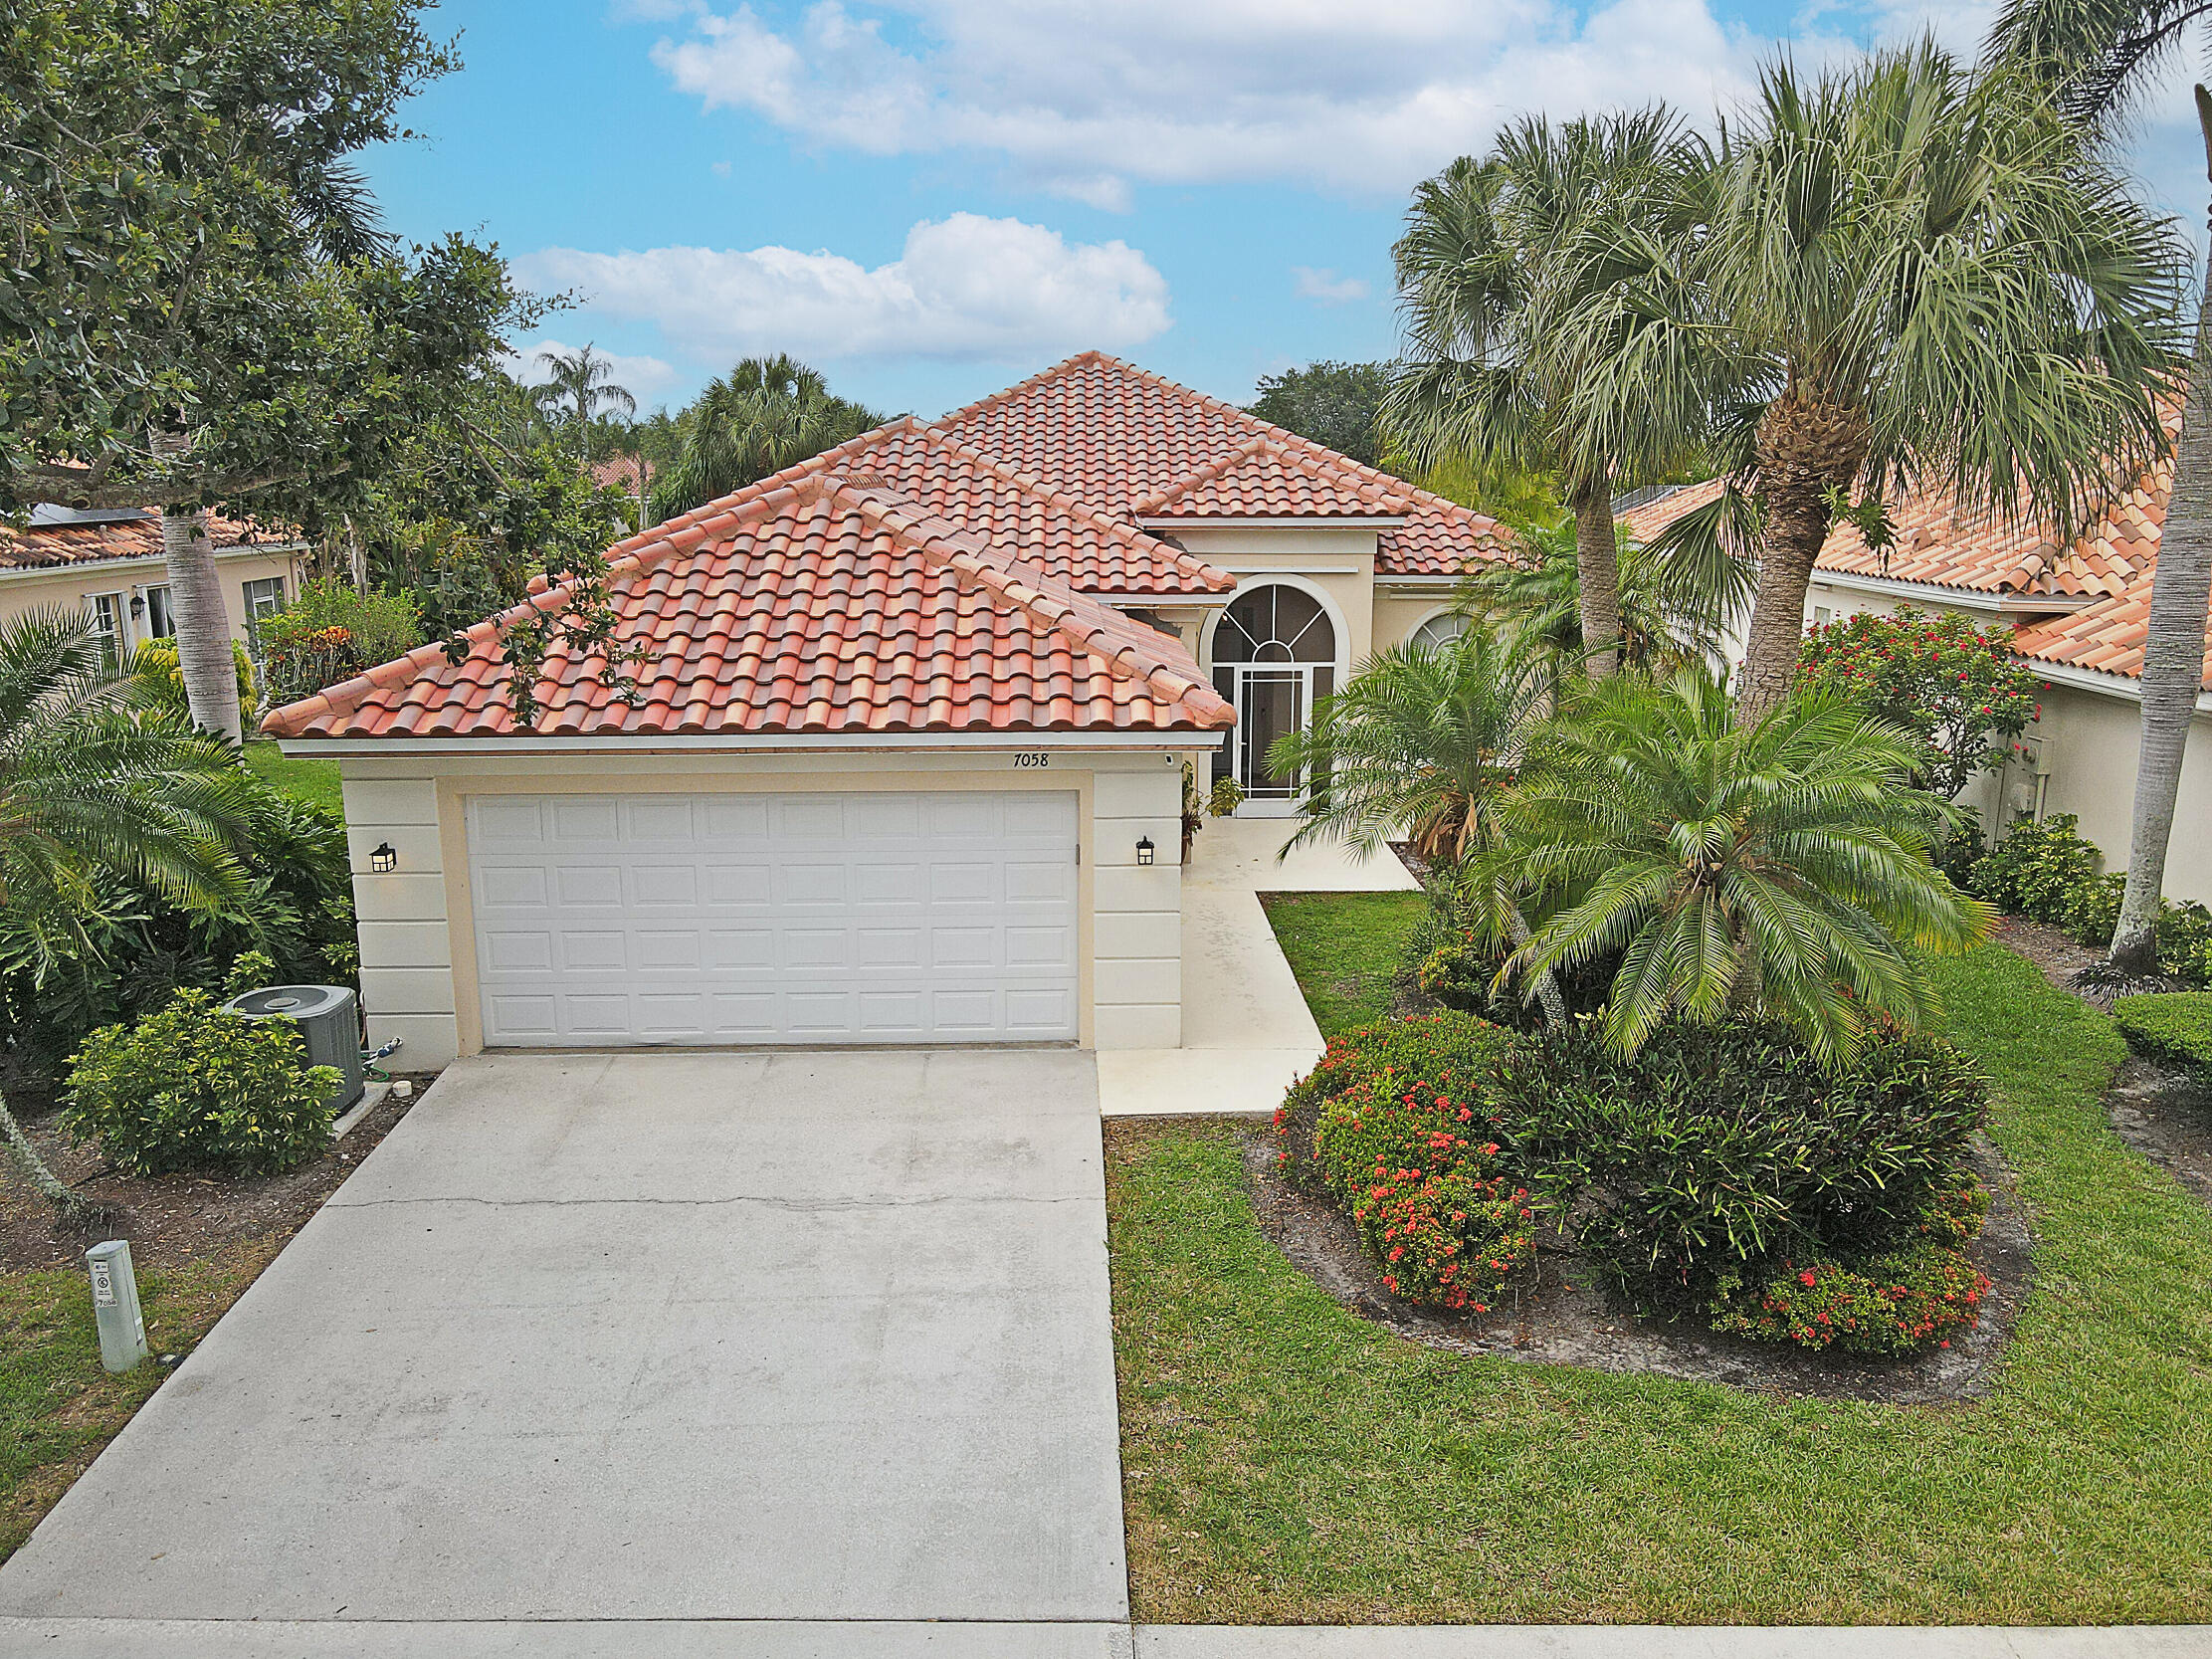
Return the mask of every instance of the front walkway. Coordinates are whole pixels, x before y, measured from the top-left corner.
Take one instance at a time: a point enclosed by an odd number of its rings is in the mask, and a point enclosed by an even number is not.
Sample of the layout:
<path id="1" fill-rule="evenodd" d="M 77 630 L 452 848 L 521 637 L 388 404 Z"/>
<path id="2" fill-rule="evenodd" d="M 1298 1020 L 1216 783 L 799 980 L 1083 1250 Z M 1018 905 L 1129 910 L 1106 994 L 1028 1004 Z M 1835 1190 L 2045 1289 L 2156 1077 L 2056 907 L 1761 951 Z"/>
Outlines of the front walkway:
<path id="1" fill-rule="evenodd" d="M 0 1624 L 0 1653 L 1092 1653 L 1127 1619 L 1100 1131 L 1092 1058 L 1075 1051 L 934 1051 L 483 1056 L 452 1067 L 151 1399 L 0 1572 L 0 1614 L 59 1621 Z M 746 1647 L 545 1642 L 540 1621 L 737 1621 L 768 1634 Z M 989 1621 L 1000 1635 L 912 1639 L 906 1621 Z M 449 1638 L 387 1621 L 518 1621 Z M 1002 1632 L 1035 1620 L 1050 1627 L 1029 1646 Z"/>
<path id="2" fill-rule="evenodd" d="M 1210 819 L 1197 837 L 1183 879 L 1183 1046 L 1175 1050 L 1104 1051 L 1098 1056 L 1102 1110 L 1106 1116 L 1273 1113 L 1289 1084 L 1321 1054 L 1323 1042 L 1257 898 L 1259 892 L 1402 891 L 1419 886 L 1387 848 L 1362 861 L 1338 844 L 1301 847 L 1279 864 L 1276 853 L 1297 827 L 1295 819 Z"/>

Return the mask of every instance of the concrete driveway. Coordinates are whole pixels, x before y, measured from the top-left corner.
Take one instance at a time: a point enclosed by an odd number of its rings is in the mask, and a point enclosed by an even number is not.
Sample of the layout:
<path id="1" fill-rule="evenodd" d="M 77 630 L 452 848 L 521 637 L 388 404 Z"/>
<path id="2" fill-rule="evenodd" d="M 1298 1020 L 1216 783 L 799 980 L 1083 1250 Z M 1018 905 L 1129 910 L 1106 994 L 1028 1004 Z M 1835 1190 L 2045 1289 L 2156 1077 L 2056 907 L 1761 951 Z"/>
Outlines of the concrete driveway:
<path id="1" fill-rule="evenodd" d="M 1052 1625 L 1042 1646 L 1002 1628 L 969 1651 L 1089 1652 L 1127 1616 L 1097 1092 L 1092 1057 L 1068 1051 L 488 1056 L 454 1066 L 219 1325 L 0 1573 L 0 1615 L 146 1620 L 790 1620 L 816 1631 L 782 1644 L 758 1624 L 748 1652 L 847 1652 L 881 1620 L 889 1651 L 960 1651 L 893 1636 L 908 1620 Z M 851 1626 L 824 1647 L 820 1620 Z"/>

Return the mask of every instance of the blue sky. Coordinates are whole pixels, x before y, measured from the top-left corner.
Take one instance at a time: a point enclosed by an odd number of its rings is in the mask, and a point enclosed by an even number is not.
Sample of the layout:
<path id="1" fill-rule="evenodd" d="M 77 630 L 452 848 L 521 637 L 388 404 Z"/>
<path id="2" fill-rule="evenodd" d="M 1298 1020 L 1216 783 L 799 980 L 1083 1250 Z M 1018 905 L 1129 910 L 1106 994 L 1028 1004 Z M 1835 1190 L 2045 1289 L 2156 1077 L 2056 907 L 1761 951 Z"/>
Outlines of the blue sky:
<path id="1" fill-rule="evenodd" d="M 1794 7 L 1719 0 L 1624 0 L 1583 8 L 1523 0 L 1085 0 L 1060 6 L 988 0 L 447 0 L 430 26 L 458 37 L 465 66 L 408 108 L 422 139 L 372 152 L 368 166 L 393 229 L 420 240 L 454 228 L 495 239 L 530 287 L 583 297 L 539 337 L 614 353 L 641 403 L 678 405 L 738 356 L 785 348 L 826 371 L 834 388 L 888 411 L 933 415 L 1094 345 L 1218 395 L 1246 401 L 1259 375 L 1313 359 L 1383 357 L 1394 345 L 1388 251 L 1410 186 L 1523 108 L 1563 115 L 1662 97 L 1700 117 L 1741 97 L 1758 59 L 1781 41 L 1811 59 L 1924 27 L 1970 52 L 1988 7 L 1900 0 Z M 2177 96 L 2136 145 L 2153 195 L 2175 206 L 2191 197 L 2193 135 Z"/>

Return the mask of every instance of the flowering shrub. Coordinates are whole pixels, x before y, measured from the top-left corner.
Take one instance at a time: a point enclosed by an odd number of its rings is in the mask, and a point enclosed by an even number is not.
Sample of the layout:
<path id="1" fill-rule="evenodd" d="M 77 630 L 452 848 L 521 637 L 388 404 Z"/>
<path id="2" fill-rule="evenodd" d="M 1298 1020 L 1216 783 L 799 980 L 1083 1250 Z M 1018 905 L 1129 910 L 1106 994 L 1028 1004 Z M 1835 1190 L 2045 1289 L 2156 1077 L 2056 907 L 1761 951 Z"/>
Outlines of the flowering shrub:
<path id="1" fill-rule="evenodd" d="M 1948 1348 L 1950 1334 L 1973 1325 L 1991 1285 L 1957 1246 L 1926 1239 L 1852 1266 L 1828 1258 L 1801 1265 L 1787 1260 L 1773 1275 L 1730 1274 L 1723 1277 L 1713 1304 L 1712 1330 L 1766 1341 L 1787 1342 L 1803 1348 L 1883 1354 L 1909 1353 L 1933 1343 Z"/>
<path id="2" fill-rule="evenodd" d="M 1800 684 L 1841 694 L 1915 734 L 1926 755 L 1914 782 L 1949 800 L 1978 772 L 2002 764 L 2004 743 L 2038 715 L 2042 679 L 2013 660 L 2010 627 L 1982 629 L 1956 613 L 1926 614 L 1902 606 L 1890 617 L 1862 613 L 1810 629 L 1801 653 Z"/>
<path id="3" fill-rule="evenodd" d="M 1534 1214 L 1529 1193 L 1496 1170 L 1496 1143 L 1471 1146 L 1463 1140 L 1445 1168 L 1393 1167 L 1378 1160 L 1365 1194 L 1350 1212 L 1365 1242 L 1382 1265 L 1385 1286 L 1405 1300 L 1457 1312 L 1490 1313 L 1511 1276 L 1534 1259 Z"/>
<path id="4" fill-rule="evenodd" d="M 316 578 L 303 583 L 296 600 L 284 611 L 259 619 L 255 625 L 272 701 L 279 705 L 307 697 L 408 651 L 422 642 L 420 616 L 414 603 L 407 595 L 377 590 L 357 593 L 350 584 L 334 578 Z"/>
<path id="5" fill-rule="evenodd" d="M 1359 1127 L 1339 1119 L 1325 1145 L 1319 1133 L 1323 1105 L 1347 1097 L 1401 1102 L 1407 1096 L 1448 1103 L 1430 1129 L 1453 1125 L 1481 1123 L 1487 1138 L 1495 1139 L 1495 1119 L 1483 1088 L 1494 1059 L 1510 1034 L 1478 1018 L 1458 1013 L 1442 1013 L 1363 1026 L 1333 1038 L 1311 1072 L 1293 1086 L 1275 1117 L 1281 1166 L 1293 1180 L 1328 1193 L 1346 1206 L 1355 1201 L 1377 1146 L 1353 1145 L 1346 1138 Z M 1368 1120 L 1373 1133 L 1413 1133 L 1410 1119 Z"/>
<path id="6" fill-rule="evenodd" d="M 330 1100 L 340 1080 L 335 1068 L 306 1066 L 304 1043 L 289 1020 L 253 1020 L 212 1007 L 208 993 L 188 988 L 134 1026 L 110 1025 L 91 1033 L 72 1062 L 64 1121 L 75 1140 L 99 1142 L 116 1166 L 139 1176 L 202 1166 L 266 1174 L 292 1169 L 326 1146 L 331 1121 Z"/>

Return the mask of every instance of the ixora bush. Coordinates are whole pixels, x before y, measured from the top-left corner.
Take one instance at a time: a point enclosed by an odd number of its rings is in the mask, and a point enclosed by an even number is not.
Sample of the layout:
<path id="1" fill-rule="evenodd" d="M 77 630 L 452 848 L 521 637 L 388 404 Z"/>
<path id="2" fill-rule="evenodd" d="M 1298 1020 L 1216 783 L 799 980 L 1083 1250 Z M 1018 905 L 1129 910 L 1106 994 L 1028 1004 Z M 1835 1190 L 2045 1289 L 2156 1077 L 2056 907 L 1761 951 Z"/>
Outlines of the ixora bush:
<path id="1" fill-rule="evenodd" d="M 2212 992 L 2187 992 L 2181 993 L 2123 996 L 2114 1000 L 2112 1013 L 2121 1032 L 2135 1052 L 2186 1066 L 2207 1084 L 2212 1084 Z"/>
<path id="2" fill-rule="evenodd" d="M 92 1033 L 72 1063 L 63 1123 L 79 1141 L 96 1141 L 118 1168 L 145 1176 L 201 1167 L 256 1174 L 287 1172 L 325 1147 L 332 1120 L 328 1102 L 340 1079 L 334 1068 L 307 1066 L 302 1038 L 287 1020 L 253 1020 L 216 1008 L 206 992 L 185 989 L 165 1008 L 132 1026 L 112 1025 Z"/>
<path id="3" fill-rule="evenodd" d="M 1455 1012 L 1361 1029 L 1337 1039 L 1277 1115 L 1278 1160 L 1288 1175 L 1349 1215 L 1397 1295 L 1446 1309 L 1485 1312 L 1532 1257 L 1537 1216 L 1557 1214 L 1590 1264 L 1642 1312 L 1707 1320 L 1714 1329 L 1761 1340 L 1870 1352 L 1905 1352 L 1938 1342 L 1974 1319 L 1988 1286 L 1965 1252 L 1987 1204 L 1962 1159 L 1986 1109 L 1986 1087 L 1970 1065 L 1942 1040 L 1882 1024 L 1849 1059 L 1818 1061 L 1788 1029 L 1774 1022 L 1666 1023 L 1629 1058 L 1584 1031 L 1514 1033 Z"/>

